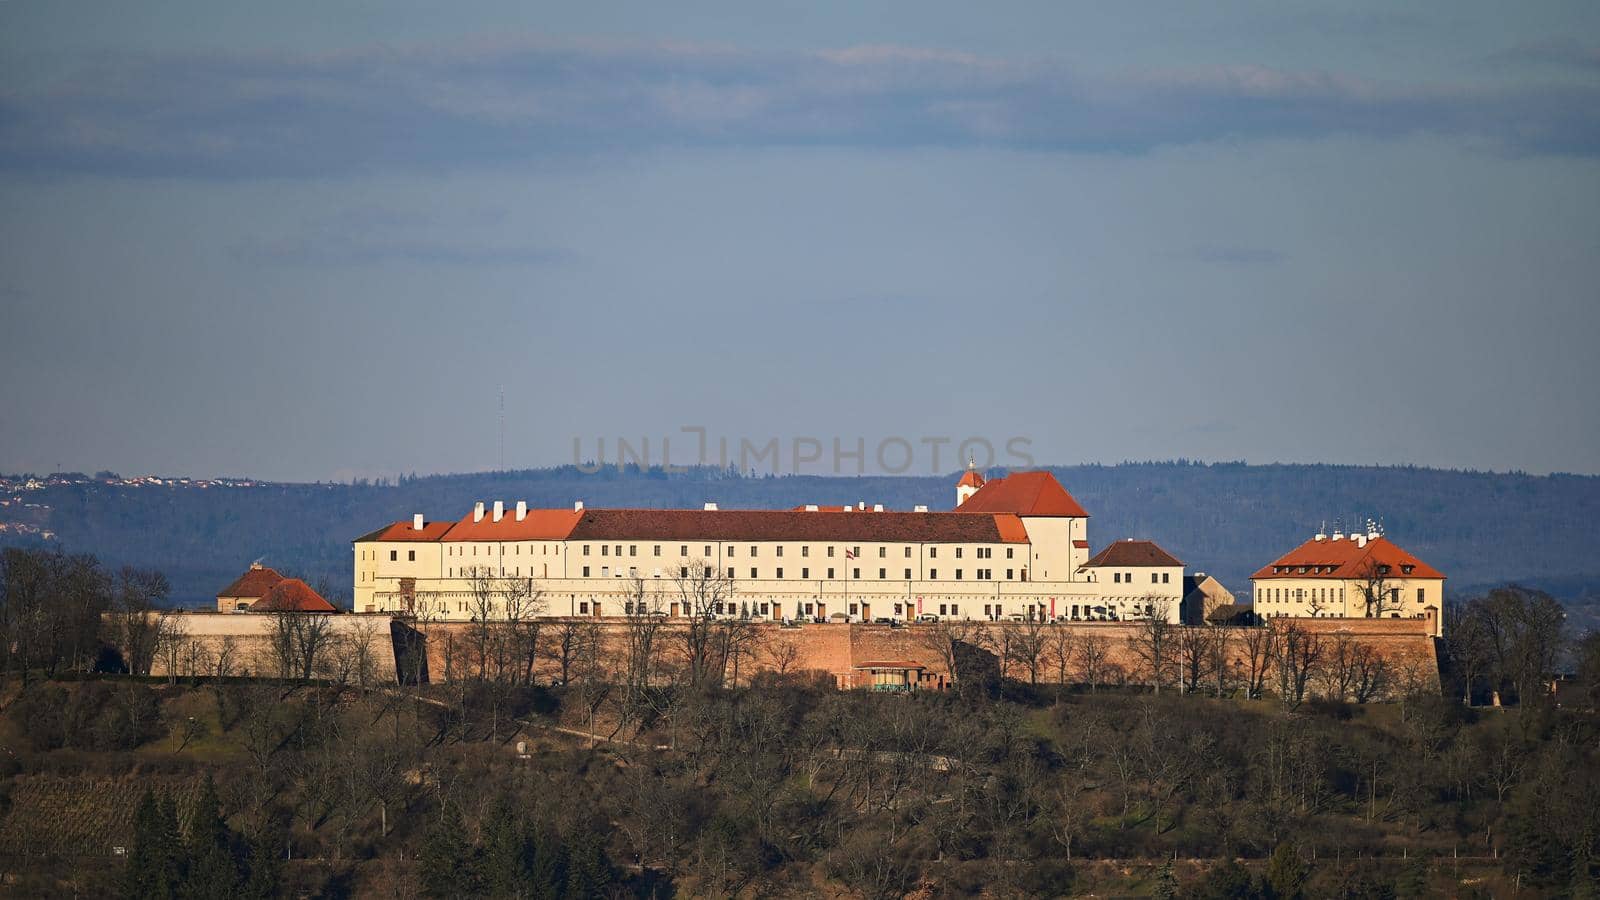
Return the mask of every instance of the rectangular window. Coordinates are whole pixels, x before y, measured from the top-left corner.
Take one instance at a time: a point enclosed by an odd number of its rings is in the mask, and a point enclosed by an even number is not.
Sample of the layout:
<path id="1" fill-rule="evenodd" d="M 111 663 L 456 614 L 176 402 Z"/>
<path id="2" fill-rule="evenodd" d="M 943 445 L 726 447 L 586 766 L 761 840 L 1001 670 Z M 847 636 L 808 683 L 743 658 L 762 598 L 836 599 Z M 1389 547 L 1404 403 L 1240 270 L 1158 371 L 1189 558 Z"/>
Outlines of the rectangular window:
<path id="1" fill-rule="evenodd" d="M 879 558 L 886 558 L 886 547 L 881 547 L 880 545 L 879 549 Z"/>
<path id="2" fill-rule="evenodd" d="M 881 579 L 886 579 L 886 568 L 880 568 L 878 577 Z"/>
<path id="3" fill-rule="evenodd" d="M 758 552 L 759 548 L 757 545 L 752 545 L 750 549 L 750 556 L 753 558 L 758 556 Z"/>
<path id="4" fill-rule="evenodd" d="M 727 573 L 727 578 L 731 580 L 736 578 L 735 568 L 730 567 L 726 569 Z"/>
<path id="5" fill-rule="evenodd" d="M 904 579 L 908 581 L 912 579 L 912 571 L 909 567 L 904 570 Z"/>
<path id="6" fill-rule="evenodd" d="M 929 547 L 929 558 L 937 558 L 937 547 Z"/>
<path id="7" fill-rule="evenodd" d="M 585 556 L 589 556 L 591 552 L 590 544 L 583 545 L 582 554 Z"/>
<path id="8" fill-rule="evenodd" d="M 831 559 L 834 555 L 834 546 L 830 545 L 827 547 L 827 551 L 826 555 Z"/>
<path id="9" fill-rule="evenodd" d="M 408 550 L 408 561 L 414 562 L 416 559 L 416 550 Z"/>
<path id="10" fill-rule="evenodd" d="M 944 615 L 948 614 L 948 608 L 947 604 L 940 604 L 940 614 Z"/>
<path id="11" fill-rule="evenodd" d="M 712 555 L 712 550 L 711 545 L 705 545 L 703 551 L 703 555 L 706 559 L 710 559 Z"/>
<path id="12" fill-rule="evenodd" d="M 637 545 L 629 545 L 629 557 L 637 557 Z"/>
<path id="13" fill-rule="evenodd" d="M 687 545 L 680 545 L 680 558 L 687 558 L 688 554 L 688 549 Z"/>
<path id="14" fill-rule="evenodd" d="M 827 567 L 827 579 L 832 580 L 835 576 L 835 571 L 833 567 Z"/>
<path id="15" fill-rule="evenodd" d="M 938 578 L 937 569 L 929 569 L 929 580 L 937 580 Z"/>
<path id="16" fill-rule="evenodd" d="M 661 545 L 653 545 L 653 557 L 661 557 Z"/>
<path id="17" fill-rule="evenodd" d="M 582 566 L 582 577 L 590 577 L 590 566 Z"/>
<path id="18" fill-rule="evenodd" d="M 778 545 L 775 549 L 776 556 L 781 558 L 783 555 L 783 551 L 784 549 L 782 545 Z"/>
<path id="19" fill-rule="evenodd" d="M 801 550 L 801 554 L 803 558 L 809 557 L 809 545 L 802 545 Z"/>
<path id="20" fill-rule="evenodd" d="M 680 566 L 680 578 L 688 578 L 688 566 Z"/>
<path id="21" fill-rule="evenodd" d="M 584 601 L 579 603 L 579 610 L 580 614 L 588 614 L 588 602 Z"/>
<path id="22" fill-rule="evenodd" d="M 861 571 L 859 567 L 852 567 L 852 578 L 859 579 L 860 577 L 860 571 Z"/>
<path id="23" fill-rule="evenodd" d="M 1152 573 L 1152 583 L 1159 583 L 1159 573 Z"/>
<path id="24" fill-rule="evenodd" d="M 397 551 L 391 549 L 391 561 L 397 561 L 398 557 L 397 555 Z"/>
<path id="25" fill-rule="evenodd" d="M 1121 572 L 1117 572 L 1113 574 L 1114 583 L 1121 583 Z"/>
<path id="26" fill-rule="evenodd" d="M 777 567 L 775 577 L 781 580 L 784 576 L 784 571 L 782 567 Z"/>
<path id="27" fill-rule="evenodd" d="M 912 554 L 912 547 L 908 546 L 903 549 L 903 554 L 905 558 L 911 558 Z"/>
<path id="28" fill-rule="evenodd" d="M 959 614 L 959 604 L 951 604 L 951 614 L 955 615 Z"/>
<path id="29" fill-rule="evenodd" d="M 961 580 L 963 576 L 963 570 L 958 567 L 955 571 L 955 580 Z"/>
<path id="30" fill-rule="evenodd" d="M 1170 583 L 1170 573 L 1162 573 L 1162 584 Z"/>
<path id="31" fill-rule="evenodd" d="M 609 545 L 601 545 L 601 553 L 600 555 L 604 557 L 609 555 Z"/>
<path id="32" fill-rule="evenodd" d="M 955 554 L 955 558 L 959 559 L 963 557 L 963 548 L 957 547 L 954 552 Z"/>
<path id="33" fill-rule="evenodd" d="M 753 580 L 759 577 L 757 568 L 753 567 L 750 570 L 750 576 Z"/>
<path id="34" fill-rule="evenodd" d="M 809 567 L 802 567 L 802 572 L 801 579 L 809 579 Z"/>
<path id="35" fill-rule="evenodd" d="M 729 544 L 726 550 L 726 555 L 730 558 L 736 557 L 736 546 Z"/>
<path id="36" fill-rule="evenodd" d="M 1424 603 L 1425 597 L 1425 589 L 1420 587 L 1416 589 L 1416 601 L 1420 604 Z"/>

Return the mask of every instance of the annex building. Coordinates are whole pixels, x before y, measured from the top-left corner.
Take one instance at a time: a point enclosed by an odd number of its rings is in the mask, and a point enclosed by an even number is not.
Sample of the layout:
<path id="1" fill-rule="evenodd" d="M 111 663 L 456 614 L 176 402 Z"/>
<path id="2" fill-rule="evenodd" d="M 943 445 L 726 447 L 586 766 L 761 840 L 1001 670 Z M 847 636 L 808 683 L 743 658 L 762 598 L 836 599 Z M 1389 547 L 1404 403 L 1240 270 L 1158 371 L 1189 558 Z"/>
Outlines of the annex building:
<path id="1" fill-rule="evenodd" d="M 765 620 L 906 621 L 946 618 L 1002 620 L 1111 621 L 1158 616 L 1177 624 L 1184 590 L 1184 564 L 1149 541 L 1118 541 L 1091 557 L 1087 528 L 1090 515 L 1049 472 L 1019 472 L 988 480 L 971 465 L 956 486 L 956 507 L 947 511 L 887 511 L 881 505 L 803 506 L 788 510 L 721 510 L 712 502 L 699 509 L 590 509 L 579 500 L 569 509 L 531 509 L 526 503 L 480 502 L 460 520 L 430 520 L 421 514 L 385 526 L 354 540 L 354 612 L 416 615 L 437 621 L 468 621 L 485 608 L 485 594 L 511 604 L 537 595 L 539 615 L 618 616 L 633 614 L 643 592 L 652 611 L 674 618 L 694 613 L 683 583 L 712 576 L 721 583 L 716 614 Z"/>
<path id="2" fill-rule="evenodd" d="M 1365 532 L 1347 535 L 1336 528 L 1332 535 L 1320 533 L 1251 575 L 1255 612 L 1263 617 L 1364 618 L 1431 618 L 1434 636 L 1442 636 L 1442 619 L 1444 574 L 1388 539 L 1378 528 L 1370 524 Z"/>

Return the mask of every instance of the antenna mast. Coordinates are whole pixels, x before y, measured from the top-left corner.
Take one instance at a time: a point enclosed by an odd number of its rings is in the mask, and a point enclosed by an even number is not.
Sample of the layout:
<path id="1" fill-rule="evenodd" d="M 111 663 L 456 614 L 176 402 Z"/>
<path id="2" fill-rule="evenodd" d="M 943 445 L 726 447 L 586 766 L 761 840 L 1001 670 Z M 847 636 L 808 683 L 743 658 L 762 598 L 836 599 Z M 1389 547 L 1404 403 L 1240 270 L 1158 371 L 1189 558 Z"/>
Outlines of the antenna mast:
<path id="1" fill-rule="evenodd" d="M 499 409 L 498 413 L 499 423 L 499 471 L 505 471 L 504 443 L 505 431 L 505 395 L 504 386 L 502 383 L 499 387 Z"/>

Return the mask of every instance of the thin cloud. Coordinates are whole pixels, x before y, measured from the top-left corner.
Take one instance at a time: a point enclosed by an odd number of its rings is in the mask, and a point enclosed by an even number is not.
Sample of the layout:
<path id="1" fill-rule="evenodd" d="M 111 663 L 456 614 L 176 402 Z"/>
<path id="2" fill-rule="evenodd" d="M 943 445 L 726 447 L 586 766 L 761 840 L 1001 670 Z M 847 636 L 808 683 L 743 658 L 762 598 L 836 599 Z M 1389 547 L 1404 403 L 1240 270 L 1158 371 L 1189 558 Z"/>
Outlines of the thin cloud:
<path id="1" fill-rule="evenodd" d="M 1488 63 L 1499 66 L 1540 67 L 1561 68 L 1600 73 L 1600 45 L 1585 44 L 1574 38 L 1553 38 L 1542 41 L 1525 43 L 1488 57 Z"/>
<path id="2" fill-rule="evenodd" d="M 1243 66 L 1129 73 L 1092 78 L 1059 63 L 1006 61 L 928 49 L 875 46 L 806 53 L 770 53 L 682 44 L 505 40 L 443 47 L 355 50 L 325 55 L 133 55 L 104 60 L 46 88 L 0 92 L 0 171 L 206 177 L 327 176 L 405 169 L 465 169 L 638 148 L 723 146 L 998 147 L 1056 152 L 1139 154 L 1169 146 L 1208 142 L 1353 135 L 1388 138 L 1431 133 L 1494 143 L 1516 154 L 1600 155 L 1600 86 L 1413 86 L 1374 82 L 1346 75 Z"/>
<path id="3" fill-rule="evenodd" d="M 422 238 L 373 238 L 340 236 L 299 237 L 249 243 L 236 248 L 236 257 L 253 264 L 273 266 L 338 267 L 394 262 L 434 265 L 493 266 L 544 266 L 569 262 L 572 258 L 569 252 L 533 246 L 500 246 L 447 242 Z"/>

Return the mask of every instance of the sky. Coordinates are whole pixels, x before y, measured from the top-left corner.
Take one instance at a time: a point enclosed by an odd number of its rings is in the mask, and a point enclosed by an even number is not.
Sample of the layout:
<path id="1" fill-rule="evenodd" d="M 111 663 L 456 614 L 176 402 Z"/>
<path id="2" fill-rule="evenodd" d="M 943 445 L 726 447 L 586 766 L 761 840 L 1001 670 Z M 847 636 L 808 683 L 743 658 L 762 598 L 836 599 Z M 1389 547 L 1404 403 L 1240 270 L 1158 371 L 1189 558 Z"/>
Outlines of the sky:
<path id="1" fill-rule="evenodd" d="M 72 470 L 326 480 L 615 460 L 619 438 L 652 463 L 721 458 L 763 470 L 950 472 L 962 443 L 980 464 L 1016 465 L 1170 459 L 1387 464 L 1600 474 L 1600 4 L 1572 3 L 1171 4 L 882 2 L 862 3 L 93 3 L 11 0 L 0 7 L 0 472 Z"/>

